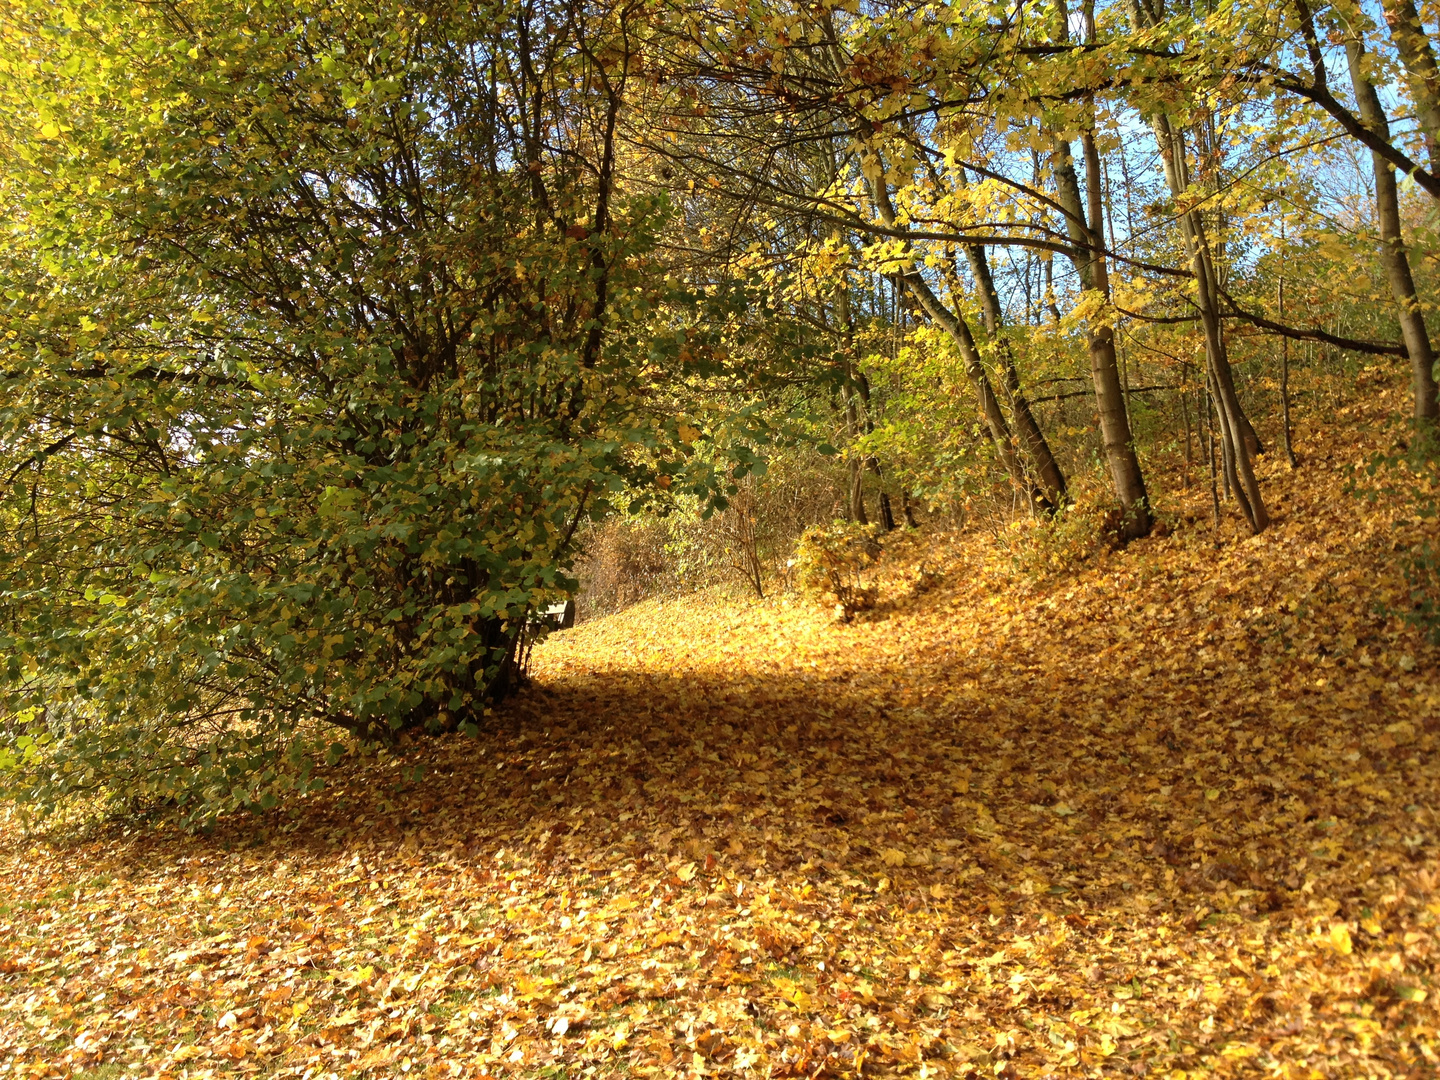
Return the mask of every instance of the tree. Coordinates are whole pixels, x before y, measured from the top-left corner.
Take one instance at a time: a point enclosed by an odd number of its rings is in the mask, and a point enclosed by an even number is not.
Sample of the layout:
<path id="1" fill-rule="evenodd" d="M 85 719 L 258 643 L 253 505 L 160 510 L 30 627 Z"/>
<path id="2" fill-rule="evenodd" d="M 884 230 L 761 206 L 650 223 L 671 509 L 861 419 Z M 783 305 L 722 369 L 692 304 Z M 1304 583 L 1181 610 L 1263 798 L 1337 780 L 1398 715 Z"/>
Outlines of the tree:
<path id="1" fill-rule="evenodd" d="M 1227 352 L 1221 319 L 1220 288 L 1216 263 L 1200 212 L 1194 208 L 1188 157 L 1183 126 L 1165 109 L 1150 109 L 1148 118 L 1155 136 L 1167 185 L 1178 207 L 1177 218 L 1196 285 L 1196 302 L 1204 333 L 1207 376 L 1219 420 L 1227 485 L 1235 494 L 1251 530 L 1259 534 L 1270 522 L 1254 472 L 1252 456 L 1260 451 L 1260 442 L 1241 406 Z M 1164 15 L 1162 3 L 1132 0 L 1132 18 L 1137 28 L 1152 29 Z"/>
<path id="2" fill-rule="evenodd" d="M 1420 423 L 1433 424 L 1440 415 L 1434 371 L 1435 358 L 1411 269 L 1401 228 L 1399 192 L 1393 165 L 1379 153 L 1372 151 L 1371 157 L 1380 240 L 1380 255 L 1395 304 L 1403 340 L 1411 362 L 1414 417 Z M 1388 141 L 1390 134 L 1388 121 L 1375 87 L 1367 70 L 1367 53 L 1362 35 L 1353 30 L 1345 45 L 1348 68 L 1359 114 L 1367 128 Z M 1399 34 L 1399 40 L 1410 42 L 1413 35 Z M 1421 109 L 1422 117 L 1429 119 L 1429 109 Z M 1426 128 L 1427 139 L 1433 135 L 1433 130 Z M 1422 52 L 1413 47 L 1405 53 Z M 1429 67 L 1433 74 L 1433 58 Z"/>
<path id="3" fill-rule="evenodd" d="M 272 802 L 279 790 L 307 787 L 310 764 L 336 728 L 363 739 L 469 724 L 516 679 L 517 644 L 538 601 L 571 587 L 566 572 L 578 521 L 624 484 L 716 491 L 714 467 L 690 464 L 684 418 L 657 406 L 655 390 L 704 361 L 706 343 L 675 288 L 645 271 L 665 200 L 624 190 L 617 173 L 616 124 L 636 85 L 647 12 L 642 4 L 488 3 L 414 9 L 379 2 L 351 12 L 304 0 L 250 6 L 178 1 L 157 5 L 14 6 L 6 37 L 4 213 L 12 228 L 5 253 L 0 439 L 5 485 L 0 563 L 0 651 L 5 655 L 8 786 L 46 807 L 71 794 L 180 803 L 188 815 Z"/>

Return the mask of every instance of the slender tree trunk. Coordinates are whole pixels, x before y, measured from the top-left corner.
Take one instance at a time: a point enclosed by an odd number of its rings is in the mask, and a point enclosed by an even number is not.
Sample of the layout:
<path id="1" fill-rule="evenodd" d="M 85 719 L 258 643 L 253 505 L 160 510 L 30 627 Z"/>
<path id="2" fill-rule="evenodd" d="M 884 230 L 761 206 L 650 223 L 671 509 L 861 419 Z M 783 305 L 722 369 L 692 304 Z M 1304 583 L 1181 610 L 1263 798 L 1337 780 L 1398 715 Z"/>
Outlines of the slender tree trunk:
<path id="1" fill-rule="evenodd" d="M 732 522 L 731 536 L 738 552 L 738 560 L 735 565 L 756 593 L 757 598 L 763 599 L 763 567 L 758 552 L 758 539 L 755 532 L 756 516 L 756 504 L 753 492 L 747 486 L 726 511 Z"/>
<path id="2" fill-rule="evenodd" d="M 1043 285 L 1037 298 L 1037 308 L 1048 313 L 1054 324 L 1058 325 L 1061 320 L 1061 316 L 1054 291 L 1053 270 L 1053 258 L 1047 253 L 1040 258 Z M 1042 179 L 1041 157 L 1038 150 L 1031 148 L 1032 170 L 1032 183 L 1037 190 L 1041 187 Z M 1035 320 L 1037 325 L 1043 321 L 1038 309 Z"/>
<path id="3" fill-rule="evenodd" d="M 1088 344 L 1104 451 L 1123 516 L 1118 532 L 1122 541 L 1148 535 L 1154 523 L 1130 425 L 1117 363 L 1113 326 L 1091 319 Z M 1075 246 L 1072 257 L 1083 291 L 1095 293 L 1107 305 L 1111 296 L 1104 255 L 1103 210 L 1098 152 L 1094 137 L 1094 97 L 1088 99 L 1088 115 L 1082 134 L 1082 152 L 1086 158 L 1088 211 L 1082 203 L 1070 142 L 1057 136 L 1053 140 L 1052 165 L 1059 205 L 1065 216 L 1067 232 Z M 1059 41 L 1068 42 L 1070 33 L 1068 0 L 1055 0 L 1055 35 Z M 1081 12 L 1087 41 L 1095 39 L 1094 0 L 1082 0 Z"/>
<path id="4" fill-rule="evenodd" d="M 1220 428 L 1227 491 L 1234 494 L 1253 533 L 1258 533 L 1268 526 L 1269 518 L 1253 468 L 1253 456 L 1262 450 L 1258 436 L 1241 406 L 1225 344 L 1219 309 L 1219 286 L 1215 265 L 1199 213 L 1192 209 L 1183 210 L 1178 219 L 1197 285 L 1197 298 L 1206 345 L 1207 365 Z M 1191 187 L 1182 131 L 1165 112 L 1156 112 L 1149 118 L 1160 152 L 1168 187 L 1177 202 L 1181 202 Z M 1159 7 L 1141 0 L 1132 0 L 1131 15 L 1137 27 L 1156 25 L 1160 16 Z"/>
<path id="5" fill-rule="evenodd" d="M 879 500 L 881 527 L 884 532 L 891 532 L 897 527 L 893 511 L 892 502 L 888 493 L 882 490 L 879 495 Z M 868 460 L 878 471 L 878 464 L 873 457 Z"/>
<path id="6" fill-rule="evenodd" d="M 1254 534 L 1264 530 L 1270 521 L 1254 474 L 1252 456 L 1259 448 L 1259 441 L 1241 407 L 1227 355 L 1218 307 L 1218 284 L 1199 214 L 1190 209 L 1180 214 L 1181 229 L 1196 280 L 1198 305 L 1206 344 L 1207 365 L 1217 408 L 1227 480 Z M 1166 177 L 1173 195 L 1182 200 L 1189 187 L 1183 138 L 1167 116 L 1157 113 L 1152 119 Z"/>
<path id="7" fill-rule="evenodd" d="M 1022 445 L 1036 473 L 1039 485 L 1052 507 L 1059 508 L 1068 502 L 1065 478 L 1023 392 L 1010 344 L 1001 334 L 1003 315 L 994 281 L 983 245 L 965 245 L 966 256 L 981 297 L 983 317 L 987 332 L 995 344 L 996 356 L 1000 365 L 1001 379 Z"/>
<path id="8" fill-rule="evenodd" d="M 1240 490 L 1236 469 L 1235 441 L 1228 436 L 1223 408 L 1215 391 L 1215 381 L 1212 374 L 1210 381 L 1212 402 L 1216 403 L 1216 413 L 1222 437 L 1220 445 L 1224 493 L 1227 500 L 1239 496 L 1243 503 L 1243 494 Z"/>
<path id="9" fill-rule="evenodd" d="M 1025 314 L 1024 321 L 1027 326 L 1033 322 L 1033 280 L 1034 262 L 1033 253 L 1026 249 L 1025 256 L 1024 291 L 1025 299 Z"/>
<path id="10" fill-rule="evenodd" d="M 1123 540 L 1148 535 L 1153 523 L 1144 482 L 1124 404 L 1124 394 L 1117 363 L 1113 327 L 1092 320 L 1088 335 L 1092 379 L 1095 389 L 1103 447 L 1115 491 L 1124 515 L 1119 532 Z M 1103 258 L 1098 252 L 1104 247 L 1083 206 L 1069 142 L 1055 137 L 1052 166 L 1059 201 L 1066 218 L 1067 229 L 1076 249 L 1072 256 L 1083 290 L 1098 293 L 1102 300 L 1109 301 L 1108 276 Z M 1098 177 L 1090 177 L 1092 183 L 1098 187 Z"/>
<path id="11" fill-rule="evenodd" d="M 1398 188 L 1393 168 L 1377 154 L 1372 153 L 1372 165 L 1375 177 L 1377 215 L 1381 241 L 1381 257 L 1395 302 L 1402 335 L 1411 363 L 1415 419 L 1430 426 L 1440 415 L 1434 367 L 1435 358 L 1415 287 L 1401 229 Z M 1361 121 L 1383 138 L 1389 139 L 1389 125 L 1373 84 L 1363 70 L 1364 50 L 1358 39 L 1346 42 L 1346 54 Z"/>
<path id="12" fill-rule="evenodd" d="M 1289 337 L 1281 337 L 1282 349 L 1280 386 L 1282 413 L 1282 440 L 1289 467 L 1294 470 L 1299 464 L 1293 449 L 1290 410 L 1289 381 Z M 1283 323 L 1285 318 L 1284 305 L 1284 261 L 1285 221 L 1282 213 L 1280 234 L 1281 244 L 1281 258 L 1277 286 L 1277 320 Z"/>
<path id="13" fill-rule="evenodd" d="M 1283 444 L 1287 457 L 1287 461 L 1291 469 L 1298 468 L 1298 460 L 1293 449 L 1290 409 L 1288 347 L 1288 338 L 1282 338 L 1281 381 L 1280 379 L 1283 434 Z"/>
<path id="14" fill-rule="evenodd" d="M 863 488 L 863 475 L 864 461 L 862 456 L 852 453 L 848 465 L 850 477 L 848 514 L 850 519 L 864 525 L 869 523 L 864 501 Z M 846 409 L 846 423 L 849 435 L 852 439 L 859 434 L 860 426 L 855 391 L 847 386 L 843 391 Z"/>
<path id="15" fill-rule="evenodd" d="M 1015 441 L 982 362 L 978 347 L 965 320 L 942 303 L 918 271 L 912 266 L 897 273 L 899 281 L 910 293 L 930 321 L 942 329 L 957 347 L 968 378 L 976 392 L 981 412 L 997 454 L 1016 488 L 1025 495 L 1031 506 L 1048 512 L 1054 508 L 1048 504 L 1043 492 L 1031 482 L 1016 450 Z M 896 218 L 884 177 L 882 165 L 876 177 L 869 182 L 877 214 L 888 228 L 895 228 Z"/>
<path id="16" fill-rule="evenodd" d="M 863 464 L 859 457 L 851 457 L 849 464 L 849 474 L 850 474 L 848 504 L 848 513 L 851 520 L 863 525 L 868 525 L 869 523 L 863 496 Z"/>
<path id="17" fill-rule="evenodd" d="M 1409 83 L 1416 110 L 1416 119 L 1427 148 L 1431 171 L 1440 173 L 1440 73 L 1429 39 L 1413 0 L 1383 0 L 1384 16 L 1399 56 L 1409 76 Z"/>
<path id="18" fill-rule="evenodd" d="M 912 504 L 906 491 L 902 490 L 901 495 L 902 512 L 907 526 L 912 529 L 918 529 L 919 525 L 914 515 Z"/>
<path id="19" fill-rule="evenodd" d="M 872 453 L 860 459 L 863 467 L 869 469 L 876 478 L 879 488 L 878 501 L 881 527 L 884 532 L 894 531 L 895 521 L 890 498 L 883 488 L 883 474 L 878 458 Z M 870 384 L 863 370 L 856 364 L 853 369 L 853 379 L 857 388 L 861 408 L 860 431 L 869 436 L 874 430 L 871 408 Z M 847 298 L 844 308 L 847 332 L 847 348 L 853 344 L 854 328 L 853 319 Z M 892 312 L 892 324 L 895 319 Z"/>
<path id="20" fill-rule="evenodd" d="M 1182 387 L 1179 396 L 1185 438 L 1184 455 L 1185 470 L 1184 475 L 1184 486 L 1188 489 L 1190 482 L 1190 471 L 1193 466 L 1193 462 L 1191 428 L 1188 407 L 1188 391 L 1184 388 L 1182 368 Z"/>
<path id="21" fill-rule="evenodd" d="M 844 383 L 842 393 L 845 406 L 847 433 L 852 440 L 862 433 L 859 398 L 854 385 L 857 375 L 854 344 L 854 321 L 850 301 L 848 281 L 842 281 L 836 295 L 836 304 L 844 348 Z M 863 497 L 863 457 L 852 453 L 849 463 L 849 478 L 848 515 L 851 520 L 863 525 L 869 524 Z"/>
<path id="22" fill-rule="evenodd" d="M 883 472 L 878 458 L 871 453 L 863 458 L 863 464 L 876 478 L 879 491 L 878 497 L 880 524 L 882 530 L 887 533 L 894 530 L 896 526 L 890 496 L 883 488 Z M 871 415 L 870 389 L 867 376 L 857 369 L 856 378 L 864 414 L 862 423 L 865 434 L 870 434 L 874 431 Z"/>
<path id="23" fill-rule="evenodd" d="M 1031 505 L 1046 512 L 1054 510 L 1042 492 L 1031 482 L 1016 451 L 1015 441 L 982 363 L 979 351 L 968 325 L 963 318 L 952 312 L 942 303 L 917 271 L 911 270 L 899 276 L 906 289 L 910 291 L 931 321 L 945 332 L 957 346 L 968 378 L 977 395 L 981 413 L 1000 459 L 1016 488 L 1025 494 Z"/>
<path id="24" fill-rule="evenodd" d="M 1206 447 L 1212 509 L 1212 534 L 1218 542 L 1220 512 L 1220 503 L 1214 457 L 1215 453 L 1214 410 L 1211 406 L 1208 378 L 1203 393 L 1204 412 L 1206 419 Z"/>
<path id="25" fill-rule="evenodd" d="M 1061 320 L 1061 316 L 1054 289 L 1053 272 L 1053 258 L 1042 259 L 1043 270 L 1045 307 L 1050 316 L 1053 324 L 1058 325 Z"/>
<path id="26" fill-rule="evenodd" d="M 1261 453 L 1262 445 L 1253 426 L 1241 408 L 1220 325 L 1219 283 L 1215 263 L 1199 212 L 1185 209 L 1180 215 L 1180 223 L 1197 282 L 1202 323 L 1206 330 L 1207 360 L 1218 382 L 1221 403 L 1232 420 L 1249 456 Z M 1189 167 L 1186 159 L 1183 132 L 1164 112 L 1151 115 L 1149 119 L 1161 156 L 1168 187 L 1178 204 L 1190 189 Z M 1158 8 L 1141 0 L 1131 0 L 1131 17 L 1137 27 L 1154 26 L 1160 16 Z"/>
<path id="27" fill-rule="evenodd" d="M 1227 490 L 1235 494 L 1252 532 L 1259 533 L 1270 521 L 1254 474 L 1252 458 L 1262 446 L 1240 404 L 1226 350 L 1219 312 L 1219 289 L 1216 270 L 1199 213 L 1192 209 L 1181 209 L 1179 223 L 1197 286 L 1197 303 L 1204 332 L 1208 372 L 1221 429 L 1222 456 L 1226 464 Z M 1182 132 L 1165 112 L 1157 112 L 1148 117 L 1158 146 L 1168 186 L 1177 203 L 1182 203 L 1191 186 Z M 1137 27 L 1153 25 L 1157 18 L 1155 10 L 1141 0 L 1133 0 L 1130 13 Z"/>

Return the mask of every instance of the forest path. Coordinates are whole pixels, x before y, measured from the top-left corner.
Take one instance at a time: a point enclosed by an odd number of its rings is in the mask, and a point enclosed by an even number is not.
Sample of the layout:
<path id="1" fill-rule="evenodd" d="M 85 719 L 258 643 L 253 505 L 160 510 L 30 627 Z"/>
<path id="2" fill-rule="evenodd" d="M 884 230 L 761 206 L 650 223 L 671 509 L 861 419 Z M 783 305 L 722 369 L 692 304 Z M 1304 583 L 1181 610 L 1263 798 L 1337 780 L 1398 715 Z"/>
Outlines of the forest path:
<path id="1" fill-rule="evenodd" d="M 56 1075 L 82 1063 L 138 1064 L 141 1075 L 672 1075 L 1423 1076 L 1436 1073 L 1440 684 L 1435 651 L 1374 605 L 1402 602 L 1393 513 L 1343 494 L 1344 472 L 1368 447 L 1325 443 L 1314 433 L 1300 473 L 1270 460 L 1262 475 L 1277 525 L 1263 536 L 1213 547 L 1207 519 L 1046 577 L 1016 569 L 1038 557 L 1014 535 L 962 539 L 925 557 L 941 578 L 919 595 L 913 570 L 897 555 L 883 579 L 881 610 L 847 626 L 791 596 L 756 603 L 713 595 L 645 604 L 559 635 L 536 652 L 536 682 L 478 738 L 429 742 L 403 757 L 341 766 L 295 816 L 225 821 L 210 837 L 112 829 L 66 844 L 5 839 L 0 866 L 0 1075 Z"/>

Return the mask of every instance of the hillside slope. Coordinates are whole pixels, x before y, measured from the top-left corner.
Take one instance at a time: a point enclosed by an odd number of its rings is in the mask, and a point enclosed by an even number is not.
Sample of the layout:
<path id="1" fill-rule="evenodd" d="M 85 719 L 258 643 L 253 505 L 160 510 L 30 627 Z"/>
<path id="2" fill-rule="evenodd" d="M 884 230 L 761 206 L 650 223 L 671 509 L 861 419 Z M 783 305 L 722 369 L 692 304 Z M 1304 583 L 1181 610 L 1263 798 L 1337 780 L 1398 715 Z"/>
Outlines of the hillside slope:
<path id="1" fill-rule="evenodd" d="M 143 1075 L 541 1075 L 1428 1076 L 1440 1069 L 1436 1003 L 1440 684 L 1435 651 L 1375 606 L 1402 601 L 1393 510 L 1344 495 L 1344 471 L 1369 445 L 1309 432 L 1300 472 L 1269 461 L 1262 475 L 1277 524 L 1261 537 L 1213 546 L 1200 490 L 1169 514 L 1200 521 L 1046 577 L 1016 569 L 1016 536 L 954 538 L 924 554 L 936 582 L 918 593 L 909 560 L 891 562 L 879 611 L 848 626 L 790 595 L 757 604 L 712 595 L 643 605 L 559 635 L 536 652 L 535 683 L 476 740 L 452 738 L 335 770 L 329 790 L 271 818 L 228 821 L 206 838 L 108 828 L 71 843 L 27 841 L 12 829 L 0 854 L 0 1075 L 58 1075 L 82 1063 L 133 1063 Z M 1351 432 L 1379 422 L 1381 404 L 1340 419 Z"/>

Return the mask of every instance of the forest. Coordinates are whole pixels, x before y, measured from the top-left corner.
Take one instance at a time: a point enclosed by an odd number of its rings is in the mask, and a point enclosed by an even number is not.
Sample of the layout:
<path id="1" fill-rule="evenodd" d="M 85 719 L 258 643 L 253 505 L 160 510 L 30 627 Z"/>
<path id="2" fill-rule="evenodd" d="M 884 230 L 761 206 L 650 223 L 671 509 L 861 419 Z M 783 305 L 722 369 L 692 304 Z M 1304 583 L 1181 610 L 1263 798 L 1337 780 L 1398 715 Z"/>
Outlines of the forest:
<path id="1" fill-rule="evenodd" d="M 565 1076 L 1428 1077 L 1440 1070 L 1436 808 L 1440 806 L 1440 406 L 1429 320 L 1440 319 L 1440 5 L 1412 0 L 1050 0 L 955 4 L 892 0 L 2 0 L 0 26 L 0 1076 Z"/>

